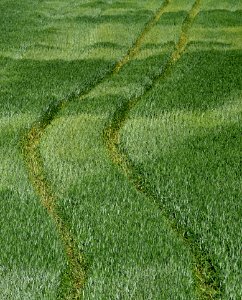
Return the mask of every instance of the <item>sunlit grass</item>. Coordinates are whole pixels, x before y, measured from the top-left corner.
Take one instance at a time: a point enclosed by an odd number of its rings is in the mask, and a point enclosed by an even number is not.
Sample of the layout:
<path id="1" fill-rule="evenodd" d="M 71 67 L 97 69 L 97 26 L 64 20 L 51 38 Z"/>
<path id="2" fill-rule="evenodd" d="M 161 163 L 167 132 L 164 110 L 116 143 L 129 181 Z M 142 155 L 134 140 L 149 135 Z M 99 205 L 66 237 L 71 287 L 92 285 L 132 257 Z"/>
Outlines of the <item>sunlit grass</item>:
<path id="1" fill-rule="evenodd" d="M 142 98 L 139 104 L 131 113 L 121 133 L 121 147 L 145 181 L 149 190 L 163 207 L 162 212 L 153 199 L 145 199 L 111 161 L 103 140 L 103 130 L 123 103 L 142 94 L 165 65 L 179 37 L 182 23 L 194 1 L 173 0 L 167 7 L 162 17 L 143 39 L 140 50 L 118 75 L 111 75 L 84 98 L 77 98 L 56 115 L 41 139 L 40 148 L 44 163 L 44 174 L 58 200 L 58 209 L 66 225 L 70 229 L 87 261 L 87 280 L 82 299 L 195 299 L 194 260 L 190 249 L 171 227 L 163 212 L 170 214 L 198 246 L 201 252 L 209 256 L 218 269 L 221 282 L 222 300 L 241 298 L 240 281 L 240 228 L 239 224 L 241 175 L 239 166 L 241 142 L 241 13 L 242 5 L 237 1 L 225 1 L 205 0 L 190 32 L 188 49 L 166 80 L 160 81 Z M 125 55 L 161 3 L 157 0 L 143 1 L 25 1 L 2 0 L 0 4 L 1 29 L 0 54 L 0 160 L 0 193 L 1 197 L 0 220 L 0 273 L 1 277 L 0 294 L 3 299 L 56 299 L 66 261 L 64 250 L 54 224 L 41 204 L 29 180 L 22 152 L 22 138 L 33 123 L 40 119 L 52 104 L 68 98 L 71 93 L 79 94 L 91 87 L 113 69 L 114 63 Z"/>
<path id="2" fill-rule="evenodd" d="M 1 163 L 0 168 L 1 175 L 0 184 L 1 207 L 0 212 L 0 240 L 1 248 L 0 271 L 1 277 L 0 292 L 2 299 L 38 299 L 41 294 L 42 299 L 54 299 L 59 283 L 60 270 L 65 267 L 65 263 L 63 251 L 53 223 L 47 218 L 47 214 L 42 208 L 28 180 L 21 154 L 19 150 L 19 133 L 34 119 L 29 116 L 19 115 L 8 120 L 1 118 L 1 131 L 0 154 Z"/>
<path id="3" fill-rule="evenodd" d="M 117 297 L 123 297 L 127 299 L 152 298 L 171 299 L 178 294 L 184 299 L 193 299 L 194 293 L 190 256 L 188 250 L 172 231 L 160 211 L 151 203 L 139 195 L 119 172 L 110 162 L 102 140 L 102 132 L 109 115 L 92 114 L 87 113 L 91 99 L 86 102 L 69 106 L 68 112 L 54 122 L 53 127 L 48 130 L 41 147 L 48 176 L 61 199 L 60 208 L 85 253 L 89 268 L 88 274 L 89 279 L 84 290 L 84 299 L 97 299 Z M 175 286 L 170 290 L 169 281 L 175 282 Z M 75 113 L 77 109 L 80 113 L 76 117 Z M 111 105 L 114 109 L 117 102 Z M 70 144 L 70 138 L 74 143 Z M 60 166 L 57 171 L 56 165 Z"/>
<path id="4" fill-rule="evenodd" d="M 156 160 L 155 159 L 160 155 L 161 151 L 168 154 L 176 150 L 177 146 L 185 140 L 202 132 L 224 126 L 230 126 L 237 123 L 240 119 L 242 113 L 241 98 L 239 100 L 227 103 L 219 107 L 201 112 L 197 111 L 188 111 L 182 110 L 166 111 L 161 115 L 154 117 L 138 117 L 130 119 L 125 126 L 124 130 L 125 132 L 124 137 L 129 145 L 129 155 L 131 159 L 140 162 Z M 140 152 L 136 152 L 138 148 Z"/>
<path id="5" fill-rule="evenodd" d="M 168 211 L 171 216 L 176 218 L 179 224 L 199 246 L 202 252 L 207 253 L 218 269 L 221 277 L 222 299 L 239 299 L 241 295 L 239 279 L 241 258 L 240 253 L 240 241 L 239 217 L 241 193 L 241 170 L 240 166 L 241 142 L 240 134 L 242 118 L 241 107 L 241 58 L 240 19 L 236 16 L 230 25 L 230 12 L 223 11 L 223 17 L 214 29 L 214 22 L 208 13 L 201 12 L 197 19 L 191 32 L 190 44 L 187 52 L 180 61 L 169 78 L 158 83 L 140 102 L 136 109 L 134 109 L 122 131 L 122 148 L 135 166 L 137 172 L 142 175 L 147 184 L 147 188 Z M 224 8 L 220 2 L 216 7 L 214 2 L 211 7 L 220 9 Z M 218 19 L 222 15 L 219 10 Z M 222 26 L 223 19 L 227 21 Z M 216 16 L 215 10 L 212 15 Z M 206 8 L 210 7 L 207 3 Z"/>
<path id="6" fill-rule="evenodd" d="M 43 157 L 47 177 L 61 200 L 59 204 L 60 211 L 80 244 L 87 261 L 89 268 L 88 274 L 89 278 L 83 293 L 84 299 L 120 298 L 131 299 L 174 299 L 178 294 L 181 299 L 191 299 L 195 298 L 193 271 L 192 272 L 193 256 L 188 254 L 190 250 L 176 235 L 159 209 L 151 202 L 139 195 L 125 178 L 110 161 L 109 155 L 103 141 L 103 130 L 117 108 L 130 97 L 141 94 L 146 87 L 168 58 L 169 53 L 173 48 L 174 39 L 172 44 L 158 56 L 154 56 L 156 48 L 149 53 L 154 55 L 141 59 L 139 56 L 125 66 L 121 73 L 110 78 L 92 91 L 86 99 L 78 99 L 63 110 L 47 129 L 41 144 L 41 152 Z M 169 286 L 170 280 L 175 283 L 171 290 Z M 177 25 L 177 37 L 180 30 Z"/>
<path id="7" fill-rule="evenodd" d="M 97 9 L 94 15 L 92 9 L 81 10 L 83 8 L 60 1 L 44 1 L 34 4 L 29 1 L 22 3 L 14 1 L 1 1 L 1 31 L 4 33 L 0 43 L 1 66 L 1 170 L 1 254 L 0 268 L 2 277 L 1 294 L 5 299 L 55 299 L 60 283 L 60 277 L 65 267 L 66 261 L 60 241 L 53 223 L 41 205 L 39 200 L 29 182 L 21 148 L 21 140 L 23 135 L 31 125 L 35 121 L 40 117 L 50 104 L 65 98 L 72 92 L 80 92 L 110 71 L 115 61 L 124 55 L 151 15 L 160 3 L 152 1 L 149 7 L 139 2 L 140 11 L 136 13 L 133 6 L 132 16 L 139 22 L 133 22 L 129 11 L 130 3 L 125 7 L 115 23 L 115 4 L 110 11 Z M 159 264 L 154 269 L 149 266 L 131 266 L 129 281 L 135 273 L 137 282 L 146 282 L 146 290 L 149 284 L 144 275 L 139 275 L 140 270 L 144 268 L 144 274 L 150 274 L 154 277 Z M 106 293 L 113 296 L 113 289 L 118 279 L 114 275 L 113 280 L 108 287 L 103 280 L 103 275 L 98 275 L 99 284 L 95 291 L 95 300 L 104 287 L 104 283 L 107 289 Z M 65 220 L 74 231 L 80 220 L 77 213 L 72 215 L 78 219 L 72 222 Z M 171 278 L 176 277 L 176 269 L 183 271 L 178 261 L 171 270 Z M 64 163 L 55 170 L 62 170 L 65 176 L 71 166 Z M 84 239 L 78 236 L 80 245 L 91 239 L 91 235 Z M 118 293 L 122 293 L 124 289 L 122 285 L 118 287 Z M 105 268 L 101 269 L 101 274 L 109 274 Z M 55 192 L 62 198 L 61 188 Z M 67 206 L 67 215 L 74 207 Z M 92 294 L 92 281 L 90 281 L 89 293 Z M 69 188 L 74 185 L 73 178 L 69 182 Z M 102 247 L 102 243 L 96 245 L 99 252 Z M 188 290 L 192 282 L 191 278 L 188 285 L 184 284 Z M 88 23 L 88 15 L 92 17 Z M 186 281 L 190 278 L 188 272 Z M 126 17 L 126 11 L 130 17 Z"/>

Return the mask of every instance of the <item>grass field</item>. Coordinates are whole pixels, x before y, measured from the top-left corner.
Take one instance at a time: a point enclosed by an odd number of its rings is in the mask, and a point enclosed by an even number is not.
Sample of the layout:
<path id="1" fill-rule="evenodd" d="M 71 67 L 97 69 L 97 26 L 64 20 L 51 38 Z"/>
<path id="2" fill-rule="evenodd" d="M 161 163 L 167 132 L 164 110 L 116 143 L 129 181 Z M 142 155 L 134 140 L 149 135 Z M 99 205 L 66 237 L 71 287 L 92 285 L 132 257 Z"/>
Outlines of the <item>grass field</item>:
<path id="1" fill-rule="evenodd" d="M 0 299 L 101 299 L 162 299 L 212 299 L 242 299 L 241 222 L 242 213 L 241 200 L 242 48 L 242 5 L 237 1 L 192 0 L 136 1 L 125 0 L 100 1 L 88 0 L 76 1 L 50 0 L 36 1 L 2 0 L 0 4 L 1 30 L 0 55 L 0 152 L 1 162 L 0 193 L 1 197 L 0 222 Z"/>

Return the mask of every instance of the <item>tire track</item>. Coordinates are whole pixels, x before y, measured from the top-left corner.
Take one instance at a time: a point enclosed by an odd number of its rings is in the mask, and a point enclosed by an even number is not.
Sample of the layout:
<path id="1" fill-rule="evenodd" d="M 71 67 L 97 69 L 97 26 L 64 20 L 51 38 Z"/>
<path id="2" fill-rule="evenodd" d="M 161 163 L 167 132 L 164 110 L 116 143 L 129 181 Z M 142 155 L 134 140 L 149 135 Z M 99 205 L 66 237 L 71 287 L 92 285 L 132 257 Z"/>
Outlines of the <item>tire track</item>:
<path id="1" fill-rule="evenodd" d="M 171 0 L 165 0 L 161 6 L 156 12 L 152 18 L 145 26 L 143 30 L 136 40 L 133 46 L 128 51 L 126 55 L 118 62 L 110 72 L 108 72 L 90 87 L 86 90 L 80 93 L 68 95 L 69 97 L 54 104 L 51 104 L 47 110 L 37 122 L 33 124 L 29 131 L 23 139 L 22 144 L 22 148 L 24 159 L 26 163 L 30 181 L 35 189 L 41 200 L 42 204 L 57 227 L 63 246 L 68 263 L 68 267 L 62 276 L 62 280 L 58 294 L 58 299 L 81 299 L 81 292 L 87 278 L 86 273 L 86 266 L 83 253 L 78 248 L 78 246 L 68 227 L 65 223 L 60 214 L 57 207 L 57 197 L 52 190 L 51 186 L 46 177 L 43 162 L 40 151 L 40 143 L 42 138 L 45 133 L 46 129 L 55 119 L 60 111 L 71 101 L 83 100 L 91 91 L 111 76 L 118 73 L 137 53 L 146 35 L 161 17 L 170 1 Z"/>
<path id="2" fill-rule="evenodd" d="M 103 134 L 104 142 L 109 153 L 111 159 L 122 171 L 129 180 L 135 187 L 137 191 L 141 193 L 158 204 L 159 208 L 162 210 L 170 225 L 179 239 L 183 241 L 190 250 L 194 264 L 194 268 L 193 270 L 196 289 L 198 299 L 217 299 L 221 293 L 220 283 L 218 271 L 207 254 L 208 253 L 202 253 L 195 241 L 189 237 L 185 229 L 179 227 L 175 219 L 172 219 L 161 205 L 158 198 L 148 188 L 144 178 L 135 170 L 135 166 L 124 152 L 120 150 L 120 131 L 126 122 L 130 112 L 148 91 L 159 81 L 161 81 L 168 77 L 171 72 L 173 67 L 177 63 L 184 52 L 188 43 L 189 38 L 188 33 L 191 26 L 200 9 L 201 0 L 196 0 L 193 5 L 182 25 L 181 35 L 173 53 L 161 72 L 145 90 L 142 95 L 131 99 L 126 102 L 115 112 L 113 117 L 108 126 L 104 130 Z"/>
<path id="3" fill-rule="evenodd" d="M 68 262 L 68 268 L 62 276 L 62 281 L 63 285 L 58 293 L 58 299 L 79 299 L 79 295 L 86 278 L 85 270 L 86 268 L 82 253 L 78 249 L 77 245 L 70 232 L 58 212 L 56 205 L 57 199 L 52 190 L 44 175 L 44 169 L 40 154 L 39 147 L 40 140 L 44 133 L 47 124 L 41 124 L 32 127 L 27 136 L 23 149 L 23 153 L 28 166 L 29 176 L 35 189 L 41 200 L 42 205 L 47 209 L 49 215 L 52 219 L 56 226 L 64 247 L 65 254 Z"/>
<path id="4" fill-rule="evenodd" d="M 144 38 L 146 35 L 150 30 L 159 20 L 165 11 L 165 10 L 169 3 L 170 5 L 171 0 L 165 0 L 162 6 L 157 10 L 156 14 L 154 14 L 153 18 L 148 22 L 143 31 L 141 35 L 139 36 L 134 44 L 134 45 L 128 52 L 128 54 L 123 57 L 120 62 L 118 62 L 113 71 L 113 74 L 117 74 L 125 64 L 126 64 L 134 57 L 135 57 L 139 50 L 141 45 L 142 45 Z"/>

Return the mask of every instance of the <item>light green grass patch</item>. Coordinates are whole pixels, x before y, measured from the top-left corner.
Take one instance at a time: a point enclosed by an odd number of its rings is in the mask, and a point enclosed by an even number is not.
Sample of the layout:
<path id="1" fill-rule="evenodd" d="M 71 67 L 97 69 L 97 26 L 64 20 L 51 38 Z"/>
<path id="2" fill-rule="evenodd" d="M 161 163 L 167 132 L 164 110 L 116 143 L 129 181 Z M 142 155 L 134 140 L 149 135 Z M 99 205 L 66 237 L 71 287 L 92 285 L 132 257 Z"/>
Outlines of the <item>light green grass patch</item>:
<path id="1" fill-rule="evenodd" d="M 130 119 L 124 126 L 122 135 L 128 145 L 132 145 L 134 147 L 129 146 L 129 156 L 131 159 L 140 163 L 148 162 L 154 160 L 162 153 L 166 153 L 168 154 L 176 151 L 178 145 L 188 138 L 196 135 L 203 131 L 224 126 L 228 126 L 239 123 L 242 114 L 241 99 L 226 103 L 220 107 L 202 112 L 196 111 L 166 111 L 160 117 L 145 118 L 139 117 Z M 136 152 L 138 148 L 140 152 Z"/>

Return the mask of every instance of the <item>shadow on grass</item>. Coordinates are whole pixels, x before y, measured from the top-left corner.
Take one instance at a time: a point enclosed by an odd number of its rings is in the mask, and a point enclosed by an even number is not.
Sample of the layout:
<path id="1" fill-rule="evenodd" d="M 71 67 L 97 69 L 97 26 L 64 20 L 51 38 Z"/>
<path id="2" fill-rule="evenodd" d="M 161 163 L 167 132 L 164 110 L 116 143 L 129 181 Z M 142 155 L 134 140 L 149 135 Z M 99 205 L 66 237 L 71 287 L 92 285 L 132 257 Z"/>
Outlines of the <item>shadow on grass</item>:
<path id="1" fill-rule="evenodd" d="M 200 25 L 203 27 L 219 27 L 223 28 L 224 27 L 228 27 L 241 26 L 242 24 L 242 10 L 233 11 L 223 10 L 218 9 L 218 10 L 201 11 L 198 16 L 196 22 L 196 24 Z"/>
<path id="2" fill-rule="evenodd" d="M 159 115 L 161 111 L 180 110 L 199 110 L 201 111 L 218 107 L 227 101 L 242 89 L 241 71 L 242 57 L 242 50 L 194 50 L 195 46 L 199 49 L 200 44 L 196 42 L 189 45 L 188 50 L 177 64 L 170 75 L 165 81 L 161 80 L 156 82 L 155 86 L 149 91 L 142 101 L 147 102 L 147 112 L 136 110 L 137 115 L 154 116 Z M 105 93 L 88 100 L 85 106 L 85 111 L 77 105 L 76 112 L 71 111 L 70 114 L 77 114 L 83 112 L 90 114 L 105 114 L 115 102 L 122 103 L 131 97 L 135 97 L 143 94 L 144 89 L 149 88 L 152 84 L 153 79 L 160 71 L 160 67 L 169 56 L 169 51 L 162 55 L 152 56 L 145 59 L 137 59 L 132 61 L 114 78 L 108 84 Z M 214 43 L 201 43 L 204 48 L 204 44 L 208 47 L 220 47 L 220 44 Z M 189 47 L 193 50 L 189 52 Z"/>
<path id="3" fill-rule="evenodd" d="M 1 83 L 0 100 L 2 104 L 1 113 L 12 111 L 17 112 L 21 112 L 40 111 L 49 104 L 50 101 L 58 101 L 74 93 L 79 93 L 84 90 L 86 90 L 101 78 L 103 78 L 107 72 L 111 70 L 114 62 L 105 60 L 92 59 L 67 61 L 59 60 L 42 61 L 26 59 L 16 60 L 9 58 L 0 58 L 0 64 L 5 66 L 4 74 L 5 78 Z"/>
<path id="4" fill-rule="evenodd" d="M 231 97 L 234 93 L 238 93 L 242 88 L 241 72 L 242 54 L 242 50 L 204 50 L 196 51 L 193 45 L 189 45 L 188 50 L 177 64 L 171 75 L 164 81 L 157 81 L 156 88 L 150 91 L 146 98 L 150 107 L 149 114 L 156 115 L 161 111 L 168 111 L 173 109 L 184 110 L 197 110 L 195 109 L 204 110 L 221 105 Z M 193 52 L 188 52 L 190 47 Z M 206 44 L 209 48 L 210 43 Z M 215 46 L 212 42 L 211 46 Z M 158 93 L 160 96 L 156 97 Z"/>

